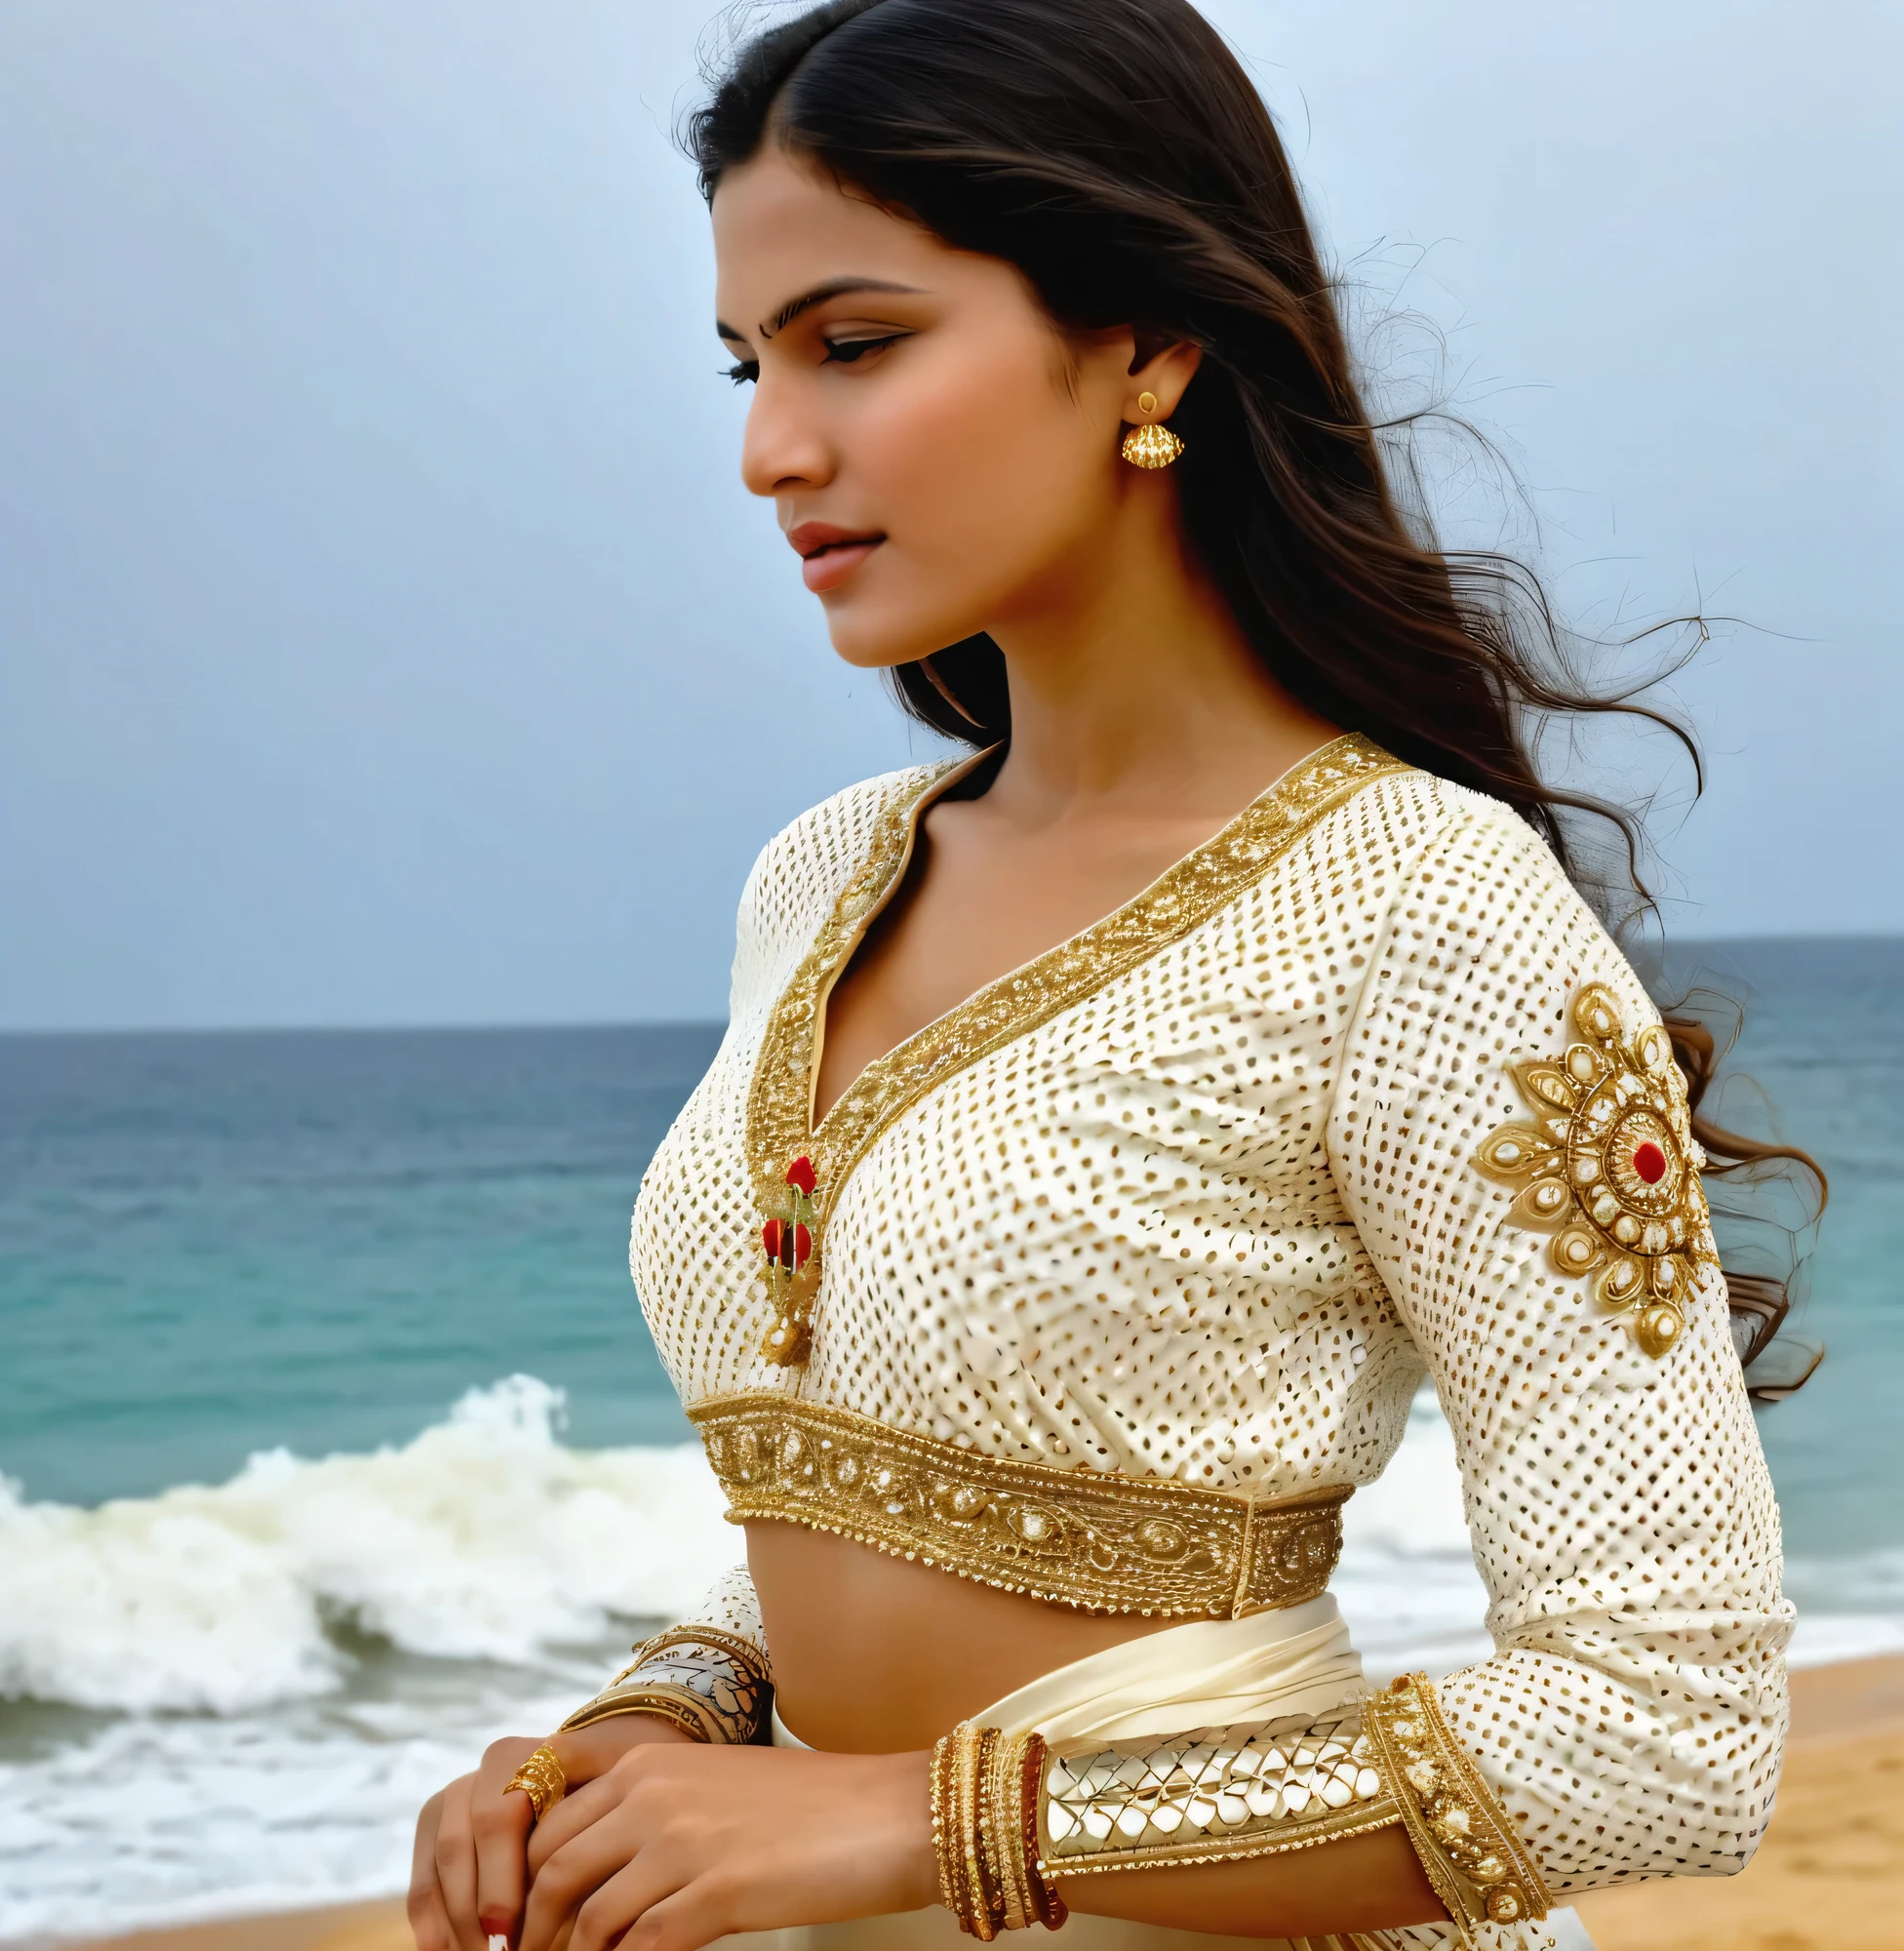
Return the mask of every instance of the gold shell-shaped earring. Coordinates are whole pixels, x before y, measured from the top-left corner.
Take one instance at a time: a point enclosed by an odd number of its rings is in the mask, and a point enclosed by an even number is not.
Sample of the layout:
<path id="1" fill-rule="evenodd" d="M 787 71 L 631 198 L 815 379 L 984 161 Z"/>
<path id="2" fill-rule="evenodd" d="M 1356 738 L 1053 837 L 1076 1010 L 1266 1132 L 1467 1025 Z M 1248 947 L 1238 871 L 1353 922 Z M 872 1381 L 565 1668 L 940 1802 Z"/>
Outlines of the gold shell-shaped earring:
<path id="1" fill-rule="evenodd" d="M 1164 425 L 1147 422 L 1133 427 L 1124 438 L 1121 449 L 1123 458 L 1133 465 L 1147 469 L 1161 469 L 1173 463 L 1185 450 L 1183 440 Z M 1158 403 L 1155 395 L 1147 390 L 1139 395 L 1138 410 L 1145 415 L 1155 414 Z"/>

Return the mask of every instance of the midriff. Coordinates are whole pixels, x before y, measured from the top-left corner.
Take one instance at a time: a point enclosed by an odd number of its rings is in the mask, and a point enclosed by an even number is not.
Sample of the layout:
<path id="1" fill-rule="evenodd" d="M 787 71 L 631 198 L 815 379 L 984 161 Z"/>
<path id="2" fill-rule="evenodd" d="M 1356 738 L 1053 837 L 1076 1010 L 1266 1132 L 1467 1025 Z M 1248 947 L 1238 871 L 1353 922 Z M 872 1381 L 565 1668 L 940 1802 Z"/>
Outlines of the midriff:
<path id="1" fill-rule="evenodd" d="M 838 1752 L 878 1753 L 927 1749 L 957 1723 L 1046 1673 L 1113 1646 L 1181 1623 L 1178 1619 L 1134 1613 L 1099 1614 L 993 1588 L 830 1533 L 788 1522 L 754 1521 L 745 1525 L 749 1562 L 774 1665 L 776 1706 L 788 1729 L 813 1747 Z"/>

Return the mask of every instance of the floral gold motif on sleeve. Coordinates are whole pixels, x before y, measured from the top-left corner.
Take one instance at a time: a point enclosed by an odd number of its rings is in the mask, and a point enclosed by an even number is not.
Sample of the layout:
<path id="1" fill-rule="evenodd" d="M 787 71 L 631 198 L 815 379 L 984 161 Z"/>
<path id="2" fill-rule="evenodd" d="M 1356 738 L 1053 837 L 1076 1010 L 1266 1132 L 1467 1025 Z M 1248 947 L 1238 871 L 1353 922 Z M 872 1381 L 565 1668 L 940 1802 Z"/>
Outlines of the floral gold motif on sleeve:
<path id="1" fill-rule="evenodd" d="M 1663 1027 L 1650 1025 L 1629 1042 L 1618 1004 L 1606 986 L 1594 982 L 1578 992 L 1570 1011 L 1582 1041 L 1570 1044 L 1560 1059 L 1517 1063 L 1513 1073 L 1535 1122 L 1506 1124 L 1484 1140 L 1475 1161 L 1488 1175 L 1523 1188 L 1511 1211 L 1523 1223 L 1554 1232 L 1549 1255 L 1557 1270 L 1569 1277 L 1596 1274 L 1595 1293 L 1608 1307 L 1627 1312 L 1640 1346 L 1656 1359 L 1677 1343 L 1701 1267 L 1718 1264 L 1699 1172 L 1705 1157 L 1692 1136 L 1683 1079 Z"/>

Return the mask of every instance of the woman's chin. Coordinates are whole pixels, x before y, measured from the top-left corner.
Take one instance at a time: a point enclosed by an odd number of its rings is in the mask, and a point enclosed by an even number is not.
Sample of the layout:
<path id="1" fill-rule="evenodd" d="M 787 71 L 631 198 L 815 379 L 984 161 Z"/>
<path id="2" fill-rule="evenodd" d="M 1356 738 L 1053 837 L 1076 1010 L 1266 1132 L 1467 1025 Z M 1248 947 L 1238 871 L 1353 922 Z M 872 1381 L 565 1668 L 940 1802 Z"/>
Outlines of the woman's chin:
<path id="1" fill-rule="evenodd" d="M 837 656 L 852 667 L 871 670 L 888 669 L 915 661 L 974 633 L 980 626 L 949 622 L 936 626 L 922 623 L 918 617 L 896 617 L 869 603 L 856 603 L 843 590 L 837 598 L 823 598 L 830 639 Z"/>

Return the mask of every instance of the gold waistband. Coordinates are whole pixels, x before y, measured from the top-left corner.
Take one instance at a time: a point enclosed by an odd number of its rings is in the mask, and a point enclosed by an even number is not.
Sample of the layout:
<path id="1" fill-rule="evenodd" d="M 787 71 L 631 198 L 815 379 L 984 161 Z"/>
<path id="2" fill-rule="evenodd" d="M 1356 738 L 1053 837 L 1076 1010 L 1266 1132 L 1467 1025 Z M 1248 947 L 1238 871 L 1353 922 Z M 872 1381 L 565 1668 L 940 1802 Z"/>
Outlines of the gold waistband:
<path id="1" fill-rule="evenodd" d="M 1001 1459 L 892 1429 L 855 1413 L 765 1391 L 708 1399 L 689 1409 L 735 1521 L 777 1519 L 838 1533 L 1001 1589 L 1101 1613 L 1227 1618 L 1293 1605 L 1321 1596 L 1339 1556 L 1345 1486 L 1265 1502 L 1154 1479 Z"/>

